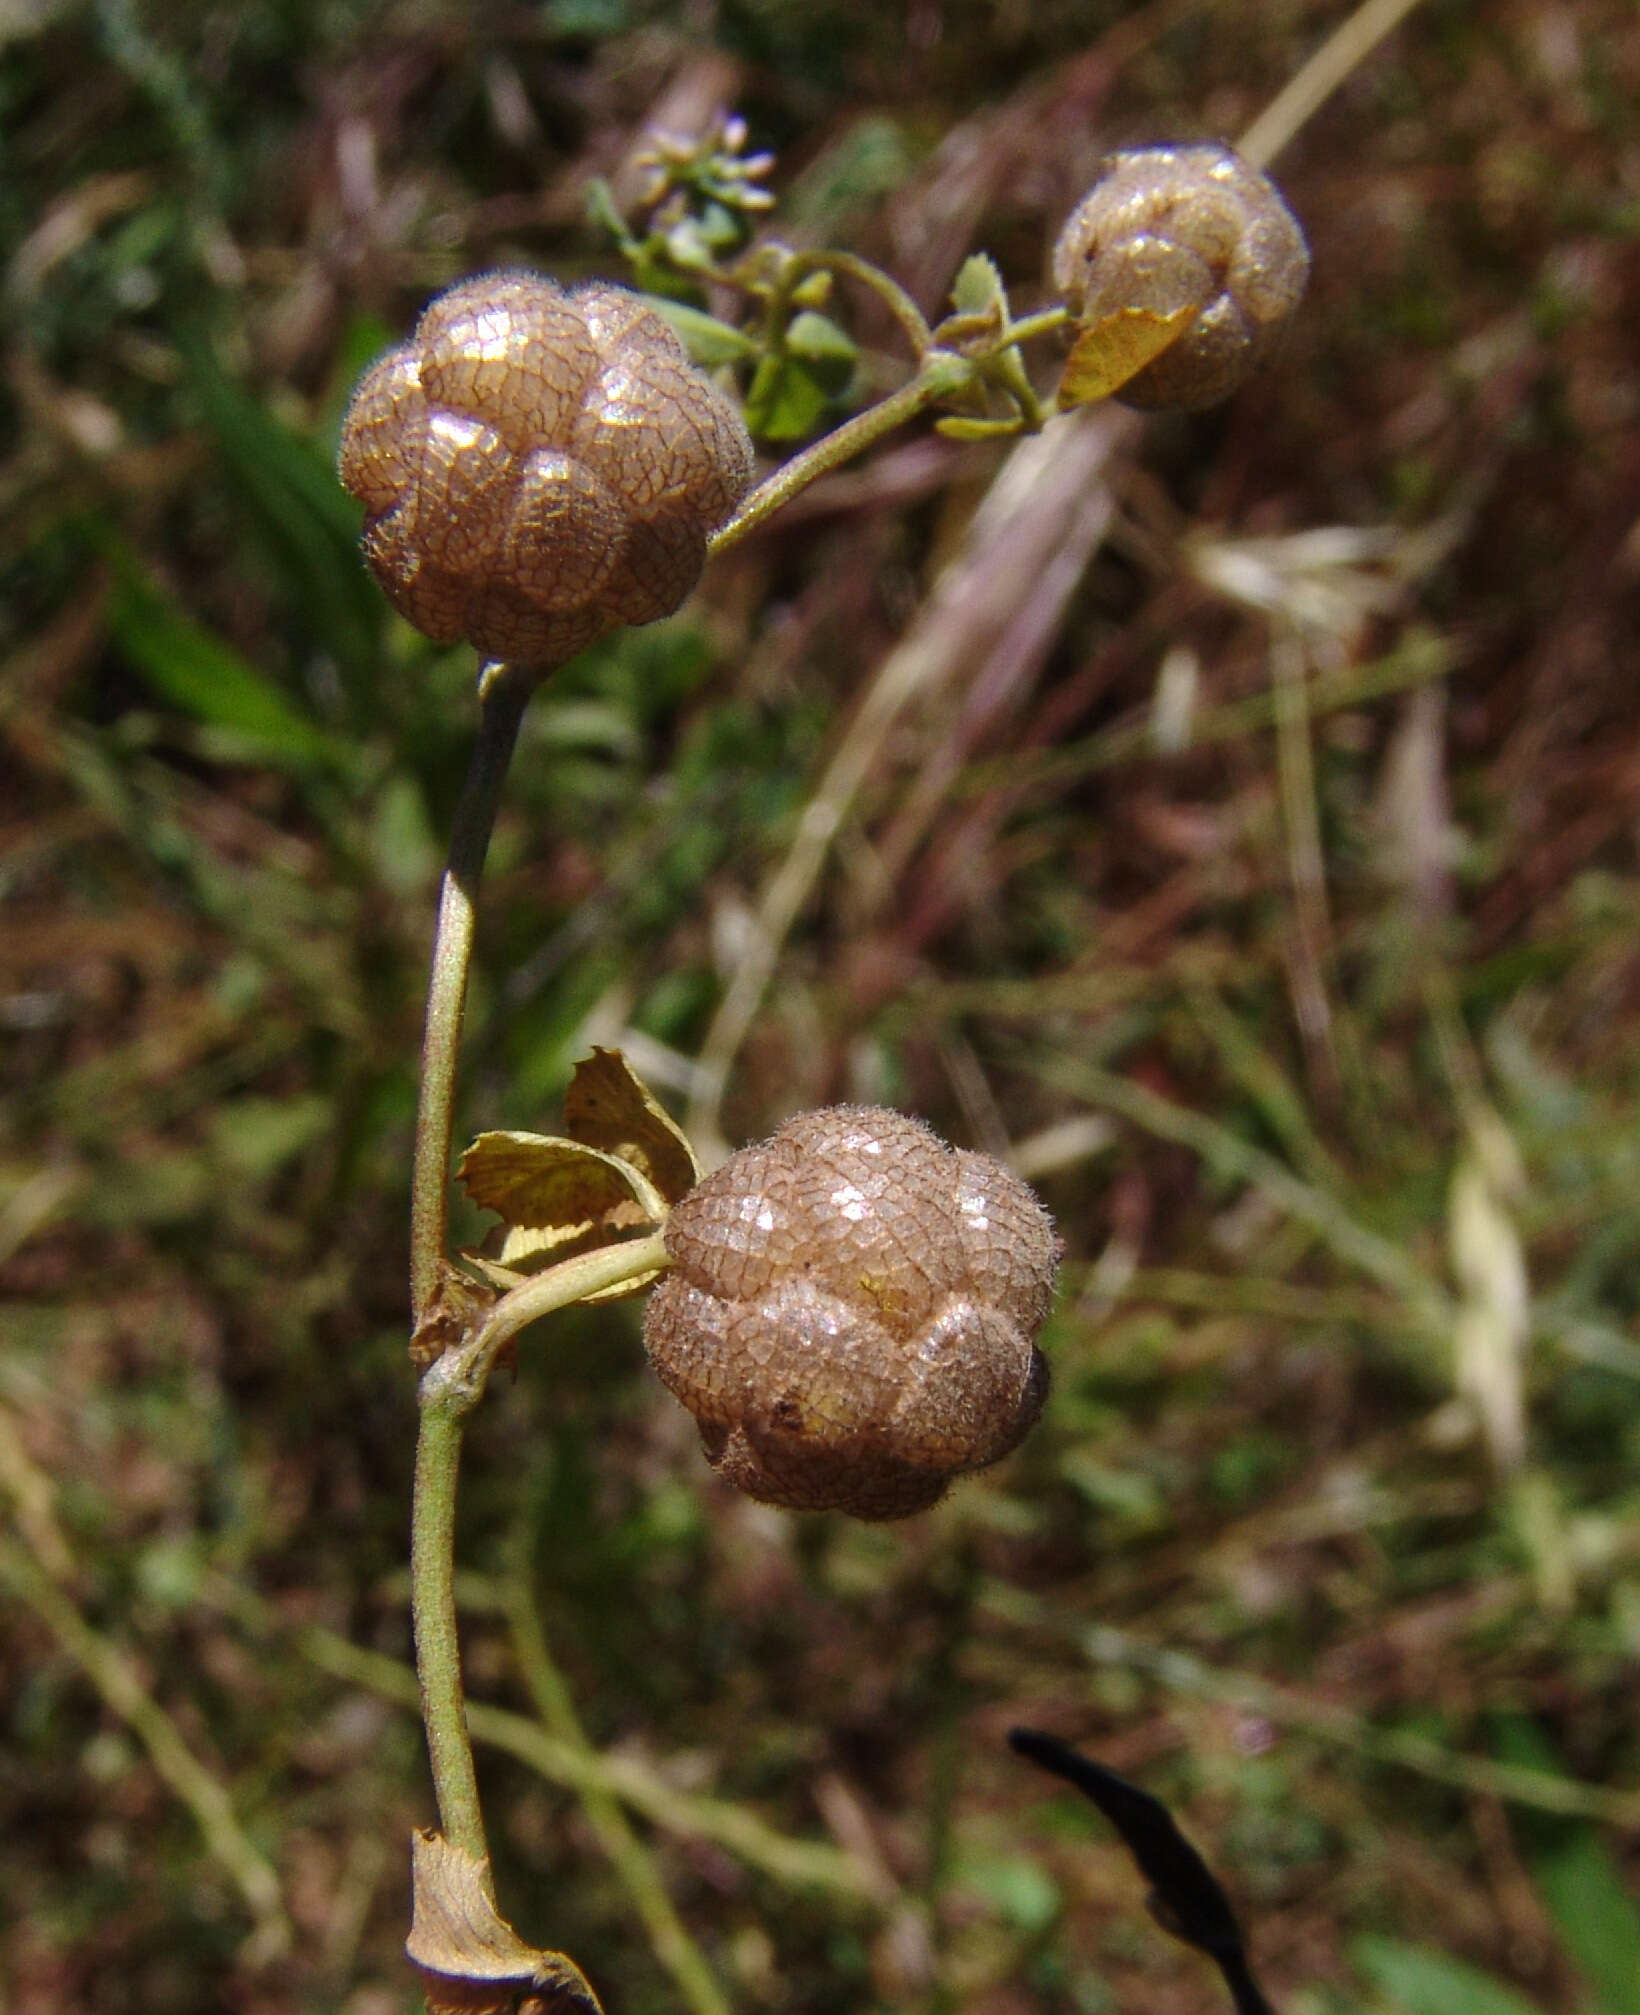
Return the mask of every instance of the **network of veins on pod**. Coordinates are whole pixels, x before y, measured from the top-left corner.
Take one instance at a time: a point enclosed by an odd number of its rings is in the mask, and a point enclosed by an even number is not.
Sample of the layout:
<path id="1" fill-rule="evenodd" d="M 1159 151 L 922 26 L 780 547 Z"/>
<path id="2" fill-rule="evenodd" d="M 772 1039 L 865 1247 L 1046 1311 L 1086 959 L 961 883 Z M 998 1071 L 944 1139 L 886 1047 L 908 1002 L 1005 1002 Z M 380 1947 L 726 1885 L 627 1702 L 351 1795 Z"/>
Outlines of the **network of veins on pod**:
<path id="1" fill-rule="evenodd" d="M 917 1119 L 849 1105 L 799 1115 L 701 1180 L 689 1146 L 618 1057 L 570 1088 L 564 1136 L 488 1135 L 475 1194 L 506 1221 L 500 1261 L 445 1250 L 456 1055 L 479 875 L 519 717 L 533 686 L 611 630 L 664 618 L 685 601 L 708 561 L 818 476 L 919 415 L 959 437 L 1030 431 L 1098 398 L 1191 411 L 1226 399 L 1277 347 L 1308 277 L 1305 237 L 1273 184 L 1224 145 L 1167 145 L 1114 154 L 1062 229 L 1049 263 L 1054 299 L 1016 317 L 997 267 L 981 253 L 963 264 L 946 318 L 932 327 L 891 277 L 850 254 L 795 253 L 761 230 L 768 156 L 746 156 L 742 123 L 723 120 L 697 142 L 658 141 L 646 223 L 606 215 L 639 284 L 562 287 L 544 274 L 512 269 L 467 278 L 427 305 L 410 336 L 367 371 L 344 419 L 339 475 L 365 509 L 363 556 L 396 611 L 440 645 L 466 639 L 483 659 L 478 742 L 440 898 L 417 1135 L 411 1259 L 422 1421 L 411 1548 L 417 1651 L 442 1834 L 423 1838 L 456 1855 L 458 1877 L 419 1856 L 412 1954 L 431 1989 L 493 1977 L 497 1937 L 514 1941 L 520 1974 L 597 2004 L 571 1962 L 528 1948 L 496 1918 L 464 1720 L 449 1544 L 460 1426 L 500 1354 L 530 1321 L 568 1303 L 651 1289 L 644 1334 L 649 1364 L 696 1420 L 707 1460 L 733 1486 L 774 1506 L 892 1520 L 928 1509 L 956 1479 L 1007 1456 L 1041 1414 L 1049 1379 L 1035 1340 L 1049 1312 L 1059 1243 L 1035 1195 L 994 1159 L 949 1148 Z M 847 335 L 822 314 L 844 283 L 876 292 L 912 348 L 904 386 L 772 468 L 757 488 L 749 416 L 766 441 L 792 438 L 815 347 L 848 355 Z M 704 282 L 745 304 L 741 325 L 712 322 Z M 680 328 L 720 375 L 693 362 Z"/>

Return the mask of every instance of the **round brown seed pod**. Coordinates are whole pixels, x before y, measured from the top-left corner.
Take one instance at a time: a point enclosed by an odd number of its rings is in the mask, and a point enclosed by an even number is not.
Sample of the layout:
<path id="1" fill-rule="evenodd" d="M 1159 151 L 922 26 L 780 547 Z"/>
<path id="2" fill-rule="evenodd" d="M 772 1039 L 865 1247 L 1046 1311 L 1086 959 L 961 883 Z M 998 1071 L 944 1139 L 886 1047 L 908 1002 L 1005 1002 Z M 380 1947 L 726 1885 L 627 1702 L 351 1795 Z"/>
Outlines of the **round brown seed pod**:
<path id="1" fill-rule="evenodd" d="M 1197 144 L 1132 149 L 1109 156 L 1095 185 L 1069 218 L 1053 250 L 1053 282 L 1083 328 L 1138 311 L 1168 318 L 1191 310 L 1179 336 L 1122 387 L 1116 396 L 1139 408 L 1204 408 L 1227 398 L 1269 352 L 1304 292 L 1310 258 L 1303 232 L 1272 181 L 1222 144 Z"/>
<path id="2" fill-rule="evenodd" d="M 738 1151 L 673 1209 L 664 1234 L 675 1267 L 651 1293 L 643 1340 L 655 1372 L 696 1419 L 709 1462 L 751 1497 L 796 1509 L 841 1509 L 868 1520 L 900 1517 L 932 1506 L 954 1477 L 996 1462 L 1022 1440 L 1047 1395 L 1047 1365 L 1033 1344 L 1051 1303 L 1058 1247 L 1049 1219 L 1028 1186 L 988 1156 L 952 1150 L 921 1122 L 884 1109 L 846 1105 L 798 1115 L 767 1141 Z"/>
<path id="3" fill-rule="evenodd" d="M 461 282 L 427 306 L 410 340 L 382 356 L 358 384 L 344 422 L 339 461 L 340 480 L 365 506 L 364 555 L 387 596 L 410 622 L 441 643 L 465 637 L 486 655 L 551 668 L 617 625 L 650 622 L 680 606 L 703 570 L 708 536 L 729 517 L 751 479 L 752 446 L 735 404 L 694 368 L 668 324 L 635 294 L 602 284 L 567 293 L 533 272 L 500 272 Z"/>

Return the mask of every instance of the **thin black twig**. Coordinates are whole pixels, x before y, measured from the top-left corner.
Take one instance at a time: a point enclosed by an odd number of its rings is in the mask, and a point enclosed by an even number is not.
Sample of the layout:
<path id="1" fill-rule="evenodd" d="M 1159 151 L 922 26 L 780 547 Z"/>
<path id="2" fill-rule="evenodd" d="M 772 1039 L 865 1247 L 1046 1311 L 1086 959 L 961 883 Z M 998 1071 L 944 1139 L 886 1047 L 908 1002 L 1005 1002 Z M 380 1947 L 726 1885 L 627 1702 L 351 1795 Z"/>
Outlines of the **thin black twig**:
<path id="1" fill-rule="evenodd" d="M 1007 1736 L 1012 1750 L 1082 1791 L 1115 1827 L 1151 1887 L 1146 1905 L 1161 1928 L 1211 1957 L 1220 1968 L 1238 2015 L 1274 2015 L 1250 1970 L 1242 1931 L 1222 1887 L 1158 1799 L 1044 1732 L 1016 1727 Z"/>

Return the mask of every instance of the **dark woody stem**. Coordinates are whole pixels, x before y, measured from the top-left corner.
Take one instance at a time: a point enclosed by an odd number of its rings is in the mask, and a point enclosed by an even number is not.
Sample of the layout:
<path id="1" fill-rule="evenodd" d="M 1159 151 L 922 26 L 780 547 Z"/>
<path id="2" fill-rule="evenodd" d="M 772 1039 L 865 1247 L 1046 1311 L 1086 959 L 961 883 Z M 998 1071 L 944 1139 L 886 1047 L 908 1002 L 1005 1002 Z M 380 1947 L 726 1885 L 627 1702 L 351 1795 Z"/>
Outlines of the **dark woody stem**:
<path id="1" fill-rule="evenodd" d="M 486 666 L 478 683 L 482 716 L 469 770 L 455 817 L 448 861 L 441 885 L 428 991 L 412 1175 L 410 1266 L 413 1321 L 419 1325 L 430 1309 L 442 1281 L 446 1254 L 449 1173 L 459 1041 L 473 943 L 477 896 L 500 796 L 526 704 L 540 676 L 534 669 L 494 662 Z"/>

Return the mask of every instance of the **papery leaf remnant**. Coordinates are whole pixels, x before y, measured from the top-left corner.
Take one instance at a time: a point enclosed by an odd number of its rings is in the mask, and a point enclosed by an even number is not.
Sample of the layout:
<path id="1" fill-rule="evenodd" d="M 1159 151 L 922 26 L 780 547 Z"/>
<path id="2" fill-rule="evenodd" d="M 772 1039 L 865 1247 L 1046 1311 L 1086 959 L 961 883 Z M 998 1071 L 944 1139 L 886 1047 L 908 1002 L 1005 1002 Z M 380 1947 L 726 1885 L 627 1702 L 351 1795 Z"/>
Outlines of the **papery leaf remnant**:
<path id="1" fill-rule="evenodd" d="M 495 1910 L 488 1863 L 451 1845 L 437 1832 L 427 1828 L 412 1835 L 413 1920 L 405 1951 L 421 1976 L 430 2015 L 602 2015 L 601 2005 L 589 1982 L 566 1954 L 529 1947 Z"/>
<path id="2" fill-rule="evenodd" d="M 671 1207 L 697 1182 L 700 1170 L 687 1140 L 617 1051 L 598 1049 L 577 1067 L 565 1097 L 565 1137 L 506 1130 L 480 1134 L 462 1157 L 458 1174 L 472 1202 L 501 1216 L 505 1229 L 493 1250 L 463 1256 L 496 1285 L 506 1288 L 556 1263 L 611 1244 L 637 1230 L 663 1222 Z M 612 1299 L 638 1292 L 655 1278 L 653 1272 L 586 1300 Z"/>
<path id="3" fill-rule="evenodd" d="M 572 1139 L 615 1155 L 641 1170 L 668 1205 L 677 1203 L 700 1179 L 702 1171 L 686 1136 L 648 1091 L 620 1051 L 594 1047 L 591 1057 L 576 1066 L 564 1103 L 565 1127 Z"/>
<path id="4" fill-rule="evenodd" d="M 492 1304 L 495 1296 L 489 1289 L 470 1279 L 452 1267 L 446 1266 L 416 1325 L 410 1344 L 410 1358 L 418 1370 L 424 1370 L 447 1351 L 459 1345 Z"/>

